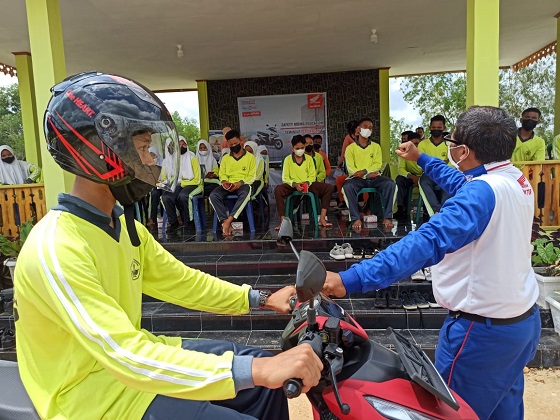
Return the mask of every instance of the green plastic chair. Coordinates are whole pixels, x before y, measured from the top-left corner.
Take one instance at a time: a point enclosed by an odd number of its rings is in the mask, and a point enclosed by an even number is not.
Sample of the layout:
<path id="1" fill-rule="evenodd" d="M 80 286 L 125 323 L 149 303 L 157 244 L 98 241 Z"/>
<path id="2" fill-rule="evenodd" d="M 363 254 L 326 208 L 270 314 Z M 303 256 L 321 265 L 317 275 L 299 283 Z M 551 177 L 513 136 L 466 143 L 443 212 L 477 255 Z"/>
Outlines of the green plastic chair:
<path id="1" fill-rule="evenodd" d="M 304 193 L 299 191 L 295 191 L 286 198 L 286 205 L 285 216 L 292 219 L 294 212 L 294 197 L 300 196 L 302 201 L 308 198 L 311 204 L 311 212 L 310 217 L 313 221 L 314 224 L 318 225 L 318 218 L 319 214 L 318 209 L 320 207 L 318 204 L 318 198 L 311 192 Z"/>
<path id="2" fill-rule="evenodd" d="M 358 191 L 358 196 L 362 195 L 360 194 L 368 193 L 368 203 L 372 214 L 375 214 L 376 209 L 375 206 L 374 194 L 377 194 L 379 196 L 379 200 L 381 208 L 380 210 L 381 210 L 380 214 L 381 218 L 384 218 L 384 207 L 383 198 L 380 191 L 377 189 L 373 187 L 365 187 L 367 188 L 363 188 Z"/>

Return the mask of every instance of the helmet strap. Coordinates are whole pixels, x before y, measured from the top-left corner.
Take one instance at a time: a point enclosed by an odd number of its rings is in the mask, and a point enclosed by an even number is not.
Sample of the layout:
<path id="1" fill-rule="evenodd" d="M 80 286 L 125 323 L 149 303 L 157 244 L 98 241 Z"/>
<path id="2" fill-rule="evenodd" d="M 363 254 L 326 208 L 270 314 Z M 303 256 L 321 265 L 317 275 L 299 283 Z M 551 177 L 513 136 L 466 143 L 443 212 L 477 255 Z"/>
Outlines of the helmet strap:
<path id="1" fill-rule="evenodd" d="M 127 229 L 129 237 L 133 246 L 137 248 L 140 244 L 140 242 L 135 222 L 135 208 L 134 203 L 130 205 L 124 205 L 124 212 Z"/>

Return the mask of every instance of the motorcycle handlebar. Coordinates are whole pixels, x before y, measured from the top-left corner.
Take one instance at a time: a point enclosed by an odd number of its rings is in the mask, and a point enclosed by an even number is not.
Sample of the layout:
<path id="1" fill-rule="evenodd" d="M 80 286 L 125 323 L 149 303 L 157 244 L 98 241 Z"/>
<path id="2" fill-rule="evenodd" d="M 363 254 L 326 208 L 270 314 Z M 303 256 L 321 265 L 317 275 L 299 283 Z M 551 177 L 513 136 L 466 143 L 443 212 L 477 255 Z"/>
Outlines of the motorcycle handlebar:
<path id="1" fill-rule="evenodd" d="M 322 361 L 323 357 L 323 346 L 321 336 L 317 333 L 307 331 L 298 344 L 299 345 L 305 343 L 309 344 L 317 355 Z M 301 395 L 303 384 L 302 380 L 298 378 L 292 378 L 286 380 L 283 385 L 283 389 L 285 396 L 289 399 L 295 398 Z"/>

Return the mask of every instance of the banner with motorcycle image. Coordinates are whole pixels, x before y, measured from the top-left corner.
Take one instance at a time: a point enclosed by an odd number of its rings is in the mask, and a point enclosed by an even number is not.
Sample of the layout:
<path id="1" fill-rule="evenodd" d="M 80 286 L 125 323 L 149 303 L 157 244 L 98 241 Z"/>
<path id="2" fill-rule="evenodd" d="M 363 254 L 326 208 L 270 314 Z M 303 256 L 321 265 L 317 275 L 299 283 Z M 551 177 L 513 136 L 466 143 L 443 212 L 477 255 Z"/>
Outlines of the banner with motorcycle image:
<path id="1" fill-rule="evenodd" d="M 247 97 L 238 97 L 238 107 L 241 133 L 244 139 L 254 141 L 259 145 L 263 145 L 267 147 L 271 162 L 281 162 L 291 151 L 291 140 L 294 135 L 300 134 L 321 135 L 323 139 L 322 151 L 328 152 L 326 101 L 326 92 L 314 93 Z"/>

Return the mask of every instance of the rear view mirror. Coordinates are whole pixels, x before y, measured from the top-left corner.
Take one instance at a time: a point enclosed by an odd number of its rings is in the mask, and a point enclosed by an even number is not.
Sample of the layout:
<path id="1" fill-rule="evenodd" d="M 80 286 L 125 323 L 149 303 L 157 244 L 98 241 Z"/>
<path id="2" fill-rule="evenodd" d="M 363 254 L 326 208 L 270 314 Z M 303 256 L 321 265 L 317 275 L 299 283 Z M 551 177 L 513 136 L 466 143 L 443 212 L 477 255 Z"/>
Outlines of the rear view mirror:
<path id="1" fill-rule="evenodd" d="M 289 218 L 284 218 L 281 223 L 277 238 L 277 245 L 281 246 L 285 246 L 289 244 L 289 243 L 293 238 L 293 227 L 291 222 Z"/>
<path id="2" fill-rule="evenodd" d="M 307 301 L 316 295 L 321 292 L 326 278 L 326 269 L 322 262 L 319 259 L 319 258 L 309 251 L 304 250 L 300 252 L 300 257 L 297 269 L 296 282 L 296 288 L 298 299 L 301 303 Z"/>

